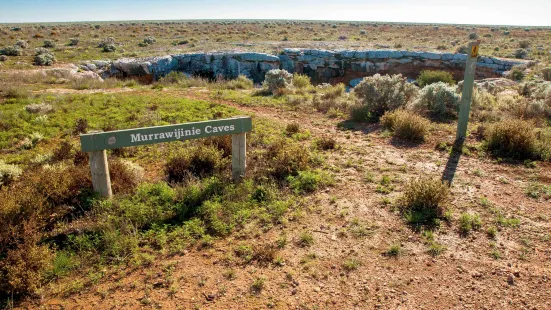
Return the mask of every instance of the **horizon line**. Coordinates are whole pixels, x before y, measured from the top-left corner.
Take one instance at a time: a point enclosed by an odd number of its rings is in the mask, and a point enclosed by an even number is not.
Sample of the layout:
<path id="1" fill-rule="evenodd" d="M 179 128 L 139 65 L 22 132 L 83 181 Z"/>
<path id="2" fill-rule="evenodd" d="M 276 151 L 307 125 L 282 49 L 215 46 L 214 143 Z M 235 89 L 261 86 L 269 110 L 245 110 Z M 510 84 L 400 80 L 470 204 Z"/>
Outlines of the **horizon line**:
<path id="1" fill-rule="evenodd" d="M 173 22 L 178 21 L 182 22 L 191 21 L 288 21 L 311 22 L 347 22 L 345 23 L 355 22 L 373 24 L 377 23 L 394 24 L 404 24 L 427 25 L 437 25 L 460 26 L 483 26 L 512 27 L 551 28 L 551 25 L 545 26 L 501 24 L 469 24 L 437 22 L 418 22 L 396 21 L 359 20 L 335 20 L 313 19 L 244 19 L 240 18 L 234 19 L 213 19 L 195 18 L 193 19 L 136 19 L 106 20 L 58 21 L 43 21 L 21 22 L 0 22 L 0 25 L 48 24 L 67 24 L 90 23 L 107 23 L 122 22 L 126 23 L 133 22 Z"/>

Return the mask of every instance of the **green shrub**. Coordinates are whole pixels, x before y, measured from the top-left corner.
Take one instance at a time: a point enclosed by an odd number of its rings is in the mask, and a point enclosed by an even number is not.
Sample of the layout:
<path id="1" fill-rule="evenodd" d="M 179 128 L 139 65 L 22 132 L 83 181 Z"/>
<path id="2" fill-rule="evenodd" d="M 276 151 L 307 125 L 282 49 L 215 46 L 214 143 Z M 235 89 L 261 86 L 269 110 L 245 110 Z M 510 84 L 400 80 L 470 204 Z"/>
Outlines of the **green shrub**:
<path id="1" fill-rule="evenodd" d="M 111 44 L 106 44 L 102 46 L 102 52 L 106 53 L 115 52 L 117 48 L 116 47 L 115 45 L 110 43 Z"/>
<path id="2" fill-rule="evenodd" d="M 443 218 L 447 210 L 450 190 L 448 185 L 442 182 L 439 177 L 429 176 L 425 176 L 418 179 L 408 182 L 402 195 L 398 198 L 397 202 L 400 209 L 410 224 L 427 224 L 431 225 L 436 224 L 435 220 Z"/>
<path id="3" fill-rule="evenodd" d="M 156 43 L 156 39 L 152 36 L 146 36 L 148 37 L 144 38 L 143 43 L 146 45 L 150 45 Z"/>
<path id="4" fill-rule="evenodd" d="M 415 142 L 419 142 L 424 141 L 425 137 L 428 133 L 430 128 L 430 122 L 424 118 L 412 112 L 404 110 L 394 110 L 396 111 L 386 112 L 381 118 L 381 122 L 384 127 L 393 131 L 395 136 L 402 139 Z"/>
<path id="5" fill-rule="evenodd" d="M 0 50 L 0 55 L 13 56 L 21 56 L 22 54 L 22 49 L 18 46 L 6 46 L 6 47 Z"/>
<path id="6" fill-rule="evenodd" d="M 28 47 L 28 42 L 23 40 L 19 40 L 13 45 L 19 47 L 23 49 L 29 48 Z"/>
<path id="7" fill-rule="evenodd" d="M 253 88 L 254 85 L 252 80 L 248 79 L 245 75 L 240 75 L 235 79 L 224 82 L 221 83 L 221 88 L 226 89 L 249 89 Z"/>
<path id="8" fill-rule="evenodd" d="M 292 83 L 294 87 L 300 89 L 312 87 L 310 77 L 306 75 L 302 74 L 295 73 L 293 76 L 293 78 Z"/>
<path id="9" fill-rule="evenodd" d="M 284 179 L 290 175 L 296 175 L 299 171 L 303 171 L 309 169 L 310 155 L 308 149 L 297 143 L 293 143 L 286 139 L 279 139 L 268 146 L 266 157 L 267 161 L 264 165 L 268 170 L 268 174 L 278 179 Z"/>
<path id="10" fill-rule="evenodd" d="M 395 75 L 391 76 L 387 75 L 383 76 L 377 74 L 373 76 L 364 78 L 354 89 L 353 92 L 360 100 L 361 104 L 365 106 L 371 117 L 380 117 L 387 111 L 394 110 L 404 106 L 417 95 L 417 89 L 414 85 L 410 84 L 400 75 Z M 353 116 L 358 112 L 354 112 L 352 116 Z"/>
<path id="11" fill-rule="evenodd" d="M 303 193 L 312 192 L 316 190 L 321 186 L 332 184 L 333 181 L 329 175 L 320 171 L 300 171 L 297 176 L 289 176 L 287 179 L 291 188 L 297 193 Z"/>
<path id="12" fill-rule="evenodd" d="M 289 136 L 290 136 L 299 132 L 300 130 L 300 125 L 297 123 L 290 123 L 286 126 L 285 133 Z"/>
<path id="13" fill-rule="evenodd" d="M 330 137 L 324 137 L 320 138 L 315 141 L 315 145 L 317 149 L 325 151 L 327 150 L 331 150 L 335 149 L 337 145 L 336 140 Z"/>
<path id="14" fill-rule="evenodd" d="M 280 94 L 282 90 L 289 89 L 292 85 L 293 79 L 293 75 L 285 70 L 279 69 L 274 69 L 266 72 L 264 83 L 263 82 L 264 87 L 268 89 L 272 94 Z"/>
<path id="15" fill-rule="evenodd" d="M 486 147 L 492 154 L 496 156 L 520 159 L 531 159 L 535 157 L 537 148 L 537 137 L 534 130 L 535 126 L 534 122 L 515 119 L 509 119 L 499 122 L 490 125 L 485 132 Z"/>
<path id="16" fill-rule="evenodd" d="M 427 85 L 433 84 L 438 82 L 442 82 L 450 85 L 454 85 L 455 81 L 450 73 L 445 71 L 429 70 L 422 70 L 417 80 L 419 87 L 424 87 Z"/>
<path id="17" fill-rule="evenodd" d="M 459 223 L 460 229 L 463 234 L 467 234 L 472 230 L 479 230 L 482 224 L 481 220 L 478 214 L 462 213 L 459 219 Z"/>
<path id="18" fill-rule="evenodd" d="M 165 173 L 169 182 L 181 182 L 189 178 L 189 176 L 194 176 L 198 177 L 210 175 L 223 168 L 225 161 L 222 160 L 222 153 L 216 147 L 204 145 L 199 145 L 199 146 L 188 148 L 169 159 L 165 166 Z"/>
<path id="19" fill-rule="evenodd" d="M 50 40 L 45 40 L 43 43 L 43 47 L 46 48 L 54 48 L 56 47 L 56 43 L 54 41 Z"/>
<path id="20" fill-rule="evenodd" d="M 80 40 L 79 38 L 70 38 L 69 40 L 69 44 L 67 45 L 72 46 L 77 46 L 79 44 Z"/>
<path id="21" fill-rule="evenodd" d="M 415 105 L 416 109 L 423 111 L 435 117 L 442 118 L 456 118 L 459 110 L 460 101 L 460 97 L 457 93 L 454 87 L 442 82 L 436 82 L 438 83 L 431 84 L 423 88 Z"/>
<path id="22" fill-rule="evenodd" d="M 551 67 L 547 67 L 543 69 L 542 68 L 541 72 L 543 79 L 547 81 L 551 81 Z"/>
<path id="23" fill-rule="evenodd" d="M 506 77 L 515 81 L 522 81 L 524 78 L 525 77 L 524 70 L 523 70 L 517 66 L 515 66 L 507 73 Z"/>
<path id="24" fill-rule="evenodd" d="M 42 48 L 38 48 L 35 55 L 34 60 L 34 64 L 40 66 L 51 66 L 56 60 L 55 56 L 49 50 Z"/>

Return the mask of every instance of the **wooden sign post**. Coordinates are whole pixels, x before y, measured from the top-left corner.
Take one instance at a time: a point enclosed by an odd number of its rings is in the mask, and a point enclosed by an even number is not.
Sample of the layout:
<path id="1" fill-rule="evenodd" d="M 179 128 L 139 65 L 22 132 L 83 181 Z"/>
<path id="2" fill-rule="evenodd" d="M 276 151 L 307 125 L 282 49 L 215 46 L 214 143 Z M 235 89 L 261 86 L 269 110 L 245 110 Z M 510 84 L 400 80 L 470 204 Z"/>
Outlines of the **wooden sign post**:
<path id="1" fill-rule="evenodd" d="M 82 151 L 89 153 L 93 187 L 102 197 L 112 197 L 112 192 L 106 152 L 109 149 L 174 141 L 178 141 L 232 134 L 232 178 L 237 181 L 245 175 L 246 167 L 246 132 L 252 131 L 252 121 L 250 117 L 236 117 L 235 118 L 171 125 L 141 128 L 115 131 L 84 134 L 80 135 Z"/>
<path id="2" fill-rule="evenodd" d="M 478 55 L 480 41 L 479 41 L 469 43 L 468 48 L 467 60 L 466 65 L 463 84 L 462 95 L 459 114 L 457 131 L 456 136 L 456 142 L 462 142 L 466 137 L 467 127 L 468 123 L 473 91 L 474 81 L 474 77 Z"/>

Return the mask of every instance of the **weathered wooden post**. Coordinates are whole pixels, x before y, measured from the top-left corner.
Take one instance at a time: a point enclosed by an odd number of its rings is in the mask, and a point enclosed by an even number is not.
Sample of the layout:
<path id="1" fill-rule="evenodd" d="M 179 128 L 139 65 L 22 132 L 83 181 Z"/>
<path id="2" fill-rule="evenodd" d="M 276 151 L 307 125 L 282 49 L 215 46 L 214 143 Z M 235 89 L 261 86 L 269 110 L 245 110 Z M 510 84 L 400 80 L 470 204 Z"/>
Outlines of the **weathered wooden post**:
<path id="1" fill-rule="evenodd" d="M 469 52 L 468 52 L 463 84 L 462 95 L 459 114 L 457 131 L 456 136 L 456 144 L 462 142 L 466 137 L 468 123 L 473 91 L 474 81 L 474 77 L 478 55 L 480 41 L 478 41 L 469 43 L 468 48 Z"/>
<path id="2" fill-rule="evenodd" d="M 246 134 L 244 131 L 243 133 L 233 134 L 232 137 L 232 180 L 240 180 L 245 175 L 246 167 Z"/>
<path id="3" fill-rule="evenodd" d="M 174 141 L 179 141 L 224 135 L 232 135 L 232 179 L 239 180 L 245 176 L 246 168 L 246 132 L 252 131 L 252 121 L 250 117 L 243 116 L 225 119 L 180 124 L 142 128 L 84 134 L 80 136 L 82 151 L 89 153 L 93 187 L 102 197 L 112 198 L 112 192 L 106 152 L 109 149 Z"/>
<path id="4" fill-rule="evenodd" d="M 89 152 L 89 159 L 91 171 L 93 188 L 97 192 L 103 197 L 111 198 L 112 196 L 111 182 L 110 177 L 108 165 L 107 158 L 106 150 L 101 150 L 99 151 Z"/>

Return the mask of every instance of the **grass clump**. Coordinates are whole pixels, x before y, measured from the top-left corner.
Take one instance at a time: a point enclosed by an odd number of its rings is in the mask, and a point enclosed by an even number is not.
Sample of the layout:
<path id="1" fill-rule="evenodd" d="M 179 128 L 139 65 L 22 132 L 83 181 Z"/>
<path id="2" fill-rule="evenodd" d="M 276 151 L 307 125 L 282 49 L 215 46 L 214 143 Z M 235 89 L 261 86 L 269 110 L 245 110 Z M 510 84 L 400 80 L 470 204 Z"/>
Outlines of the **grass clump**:
<path id="1" fill-rule="evenodd" d="M 387 75 L 383 76 L 376 74 L 374 76 L 364 78 L 353 90 L 354 94 L 359 98 L 361 105 L 352 112 L 352 118 L 356 120 L 363 120 L 370 117 L 374 118 L 378 118 L 388 111 L 394 110 L 404 106 L 417 95 L 417 89 L 414 85 L 407 83 L 406 79 L 399 75 L 395 75 L 391 76 Z M 361 111 L 369 113 L 367 115 L 360 115 Z"/>
<path id="2" fill-rule="evenodd" d="M 328 174 L 321 171 L 315 170 L 317 171 L 301 171 L 295 176 L 289 176 L 287 179 L 291 188 L 297 193 L 305 193 L 312 192 L 316 190 L 321 186 L 332 184 L 333 182 L 332 178 Z"/>
<path id="3" fill-rule="evenodd" d="M 436 177 L 426 176 L 412 181 L 407 184 L 403 194 L 397 200 L 398 205 L 408 222 L 414 225 L 436 225 L 439 219 L 445 218 L 445 214 L 448 208 L 448 202 L 450 191 L 448 185 Z"/>
<path id="4" fill-rule="evenodd" d="M 389 249 L 383 253 L 385 256 L 392 257 L 396 257 L 400 256 L 403 252 L 403 250 L 400 244 L 392 244 Z"/>
<path id="5" fill-rule="evenodd" d="M 347 259 L 347 260 L 343 262 L 342 267 L 345 271 L 349 272 L 355 270 L 356 270 L 360 267 L 361 263 L 359 260 L 355 259 Z"/>
<path id="6" fill-rule="evenodd" d="M 312 245 L 313 245 L 314 241 L 313 235 L 311 233 L 307 232 L 302 232 L 299 236 L 298 245 L 301 247 L 308 247 Z"/>
<path id="7" fill-rule="evenodd" d="M 472 230 L 477 230 L 481 228 L 482 222 L 478 214 L 463 213 L 460 215 L 459 222 L 459 226 L 462 234 L 467 234 Z"/>
<path id="8" fill-rule="evenodd" d="M 450 73 L 445 71 L 431 70 L 423 70 L 420 74 L 416 81 L 421 88 L 434 83 L 441 82 L 445 83 L 449 85 L 454 85 L 455 81 Z"/>
<path id="9" fill-rule="evenodd" d="M 304 171 L 308 169 L 310 165 L 310 154 L 307 149 L 296 143 L 292 143 L 289 139 L 280 139 L 268 145 L 266 153 L 266 161 L 265 166 L 268 171 L 268 174 L 280 180 L 284 180 L 287 176 L 291 175 L 296 176 L 299 171 Z"/>
<path id="10" fill-rule="evenodd" d="M 330 137 L 323 137 L 315 141 L 315 145 L 317 149 L 325 151 L 327 150 L 331 150 L 335 149 L 337 145 L 336 140 Z"/>
<path id="11" fill-rule="evenodd" d="M 400 109 L 398 110 L 387 112 L 381 117 L 381 123 L 384 127 L 393 131 L 395 136 L 402 139 L 414 142 L 420 142 L 424 141 L 430 127 L 430 122 L 424 118 L 412 112 Z"/>

